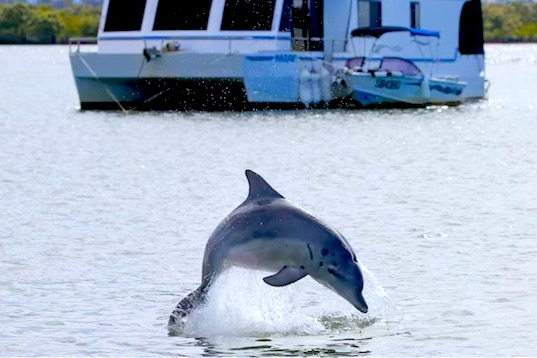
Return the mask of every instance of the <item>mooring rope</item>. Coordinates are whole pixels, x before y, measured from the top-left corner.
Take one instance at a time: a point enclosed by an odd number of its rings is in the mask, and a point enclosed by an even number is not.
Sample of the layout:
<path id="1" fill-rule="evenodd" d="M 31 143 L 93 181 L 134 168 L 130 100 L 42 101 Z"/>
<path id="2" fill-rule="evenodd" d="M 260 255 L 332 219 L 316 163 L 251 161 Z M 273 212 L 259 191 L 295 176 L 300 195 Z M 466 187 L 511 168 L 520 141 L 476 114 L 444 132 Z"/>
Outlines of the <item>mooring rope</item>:
<path id="1" fill-rule="evenodd" d="M 112 92 L 105 83 L 102 82 L 95 72 L 83 57 L 79 53 L 77 54 L 81 61 L 92 75 L 96 81 L 103 85 L 104 88 L 106 92 L 115 102 L 119 107 L 122 110 L 123 114 L 127 114 L 128 112 L 123 106 Z"/>

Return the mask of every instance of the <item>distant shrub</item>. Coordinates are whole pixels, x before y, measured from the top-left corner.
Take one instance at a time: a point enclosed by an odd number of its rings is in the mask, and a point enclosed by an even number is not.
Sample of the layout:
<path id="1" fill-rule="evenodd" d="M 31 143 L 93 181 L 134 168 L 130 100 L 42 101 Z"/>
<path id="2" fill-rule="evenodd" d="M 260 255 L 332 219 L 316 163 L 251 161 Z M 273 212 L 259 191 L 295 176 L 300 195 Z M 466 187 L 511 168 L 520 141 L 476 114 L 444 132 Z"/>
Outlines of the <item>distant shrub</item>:
<path id="1" fill-rule="evenodd" d="M 500 42 L 523 41 L 537 41 L 537 3 L 511 3 L 507 4 L 483 4 L 484 37 L 486 42 Z"/>
<path id="2" fill-rule="evenodd" d="M 55 8 L 50 4 L 31 5 L 23 3 L 16 3 L 12 4 L 0 4 L 0 43 L 66 43 L 69 37 L 93 37 L 97 36 L 101 8 L 87 5 L 72 5 Z"/>

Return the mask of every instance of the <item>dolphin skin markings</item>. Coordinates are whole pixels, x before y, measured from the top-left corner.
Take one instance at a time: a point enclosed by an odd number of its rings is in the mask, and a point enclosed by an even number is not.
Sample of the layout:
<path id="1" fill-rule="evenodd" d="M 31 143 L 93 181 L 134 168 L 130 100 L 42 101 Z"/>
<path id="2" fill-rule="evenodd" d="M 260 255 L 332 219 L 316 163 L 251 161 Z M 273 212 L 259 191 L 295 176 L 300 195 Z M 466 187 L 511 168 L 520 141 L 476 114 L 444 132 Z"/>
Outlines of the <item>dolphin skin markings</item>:
<path id="1" fill-rule="evenodd" d="M 336 230 L 307 211 L 291 203 L 271 187 L 261 176 L 250 170 L 246 170 L 246 176 L 249 182 L 249 193 L 247 199 L 227 216 L 215 229 L 208 240 L 204 254 L 201 285 L 177 304 L 169 319 L 169 326 L 174 325 L 178 318 L 185 317 L 205 301 L 208 290 L 219 275 L 228 267 L 236 266 L 277 273 L 262 279 L 271 286 L 284 286 L 295 282 L 308 275 L 323 285 L 329 288 L 352 304 L 355 308 L 364 313 L 368 312 L 368 307 L 362 295 L 364 281 L 355 254 L 346 239 Z"/>

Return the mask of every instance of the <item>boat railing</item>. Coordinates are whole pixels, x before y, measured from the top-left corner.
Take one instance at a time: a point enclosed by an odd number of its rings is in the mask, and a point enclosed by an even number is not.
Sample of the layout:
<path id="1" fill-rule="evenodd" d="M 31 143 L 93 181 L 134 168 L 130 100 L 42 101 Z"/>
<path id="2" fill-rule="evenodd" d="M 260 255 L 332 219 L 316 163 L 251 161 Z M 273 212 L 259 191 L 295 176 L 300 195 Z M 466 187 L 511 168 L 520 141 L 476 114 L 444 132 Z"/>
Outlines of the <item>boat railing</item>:
<path id="1" fill-rule="evenodd" d="M 81 45 L 96 45 L 97 43 L 97 37 L 73 37 L 69 39 L 68 43 L 69 47 L 69 51 L 70 53 L 75 52 L 80 52 L 80 49 Z"/>
<path id="2" fill-rule="evenodd" d="M 275 37 L 269 37 L 265 38 L 245 36 L 235 37 L 225 37 L 211 36 L 197 37 L 175 36 L 166 36 L 168 37 L 126 38 L 120 40 L 134 40 L 142 41 L 145 49 L 154 48 L 148 44 L 153 40 L 160 40 L 160 49 L 154 47 L 159 51 L 171 52 L 180 50 L 180 41 L 190 41 L 194 40 L 201 41 L 227 41 L 227 54 L 234 53 L 234 44 L 243 41 L 259 40 L 268 41 L 274 41 Z M 287 38 L 280 38 L 275 40 L 286 40 L 291 42 L 291 48 L 295 51 L 319 51 L 330 57 L 335 52 L 339 52 L 335 49 L 344 49 L 350 39 L 319 38 L 321 37 L 289 37 Z M 98 37 L 71 37 L 68 42 L 70 53 L 80 53 L 82 45 L 98 45 Z M 107 40 L 107 38 L 103 38 L 100 40 Z M 115 37 L 114 40 L 119 40 Z"/>

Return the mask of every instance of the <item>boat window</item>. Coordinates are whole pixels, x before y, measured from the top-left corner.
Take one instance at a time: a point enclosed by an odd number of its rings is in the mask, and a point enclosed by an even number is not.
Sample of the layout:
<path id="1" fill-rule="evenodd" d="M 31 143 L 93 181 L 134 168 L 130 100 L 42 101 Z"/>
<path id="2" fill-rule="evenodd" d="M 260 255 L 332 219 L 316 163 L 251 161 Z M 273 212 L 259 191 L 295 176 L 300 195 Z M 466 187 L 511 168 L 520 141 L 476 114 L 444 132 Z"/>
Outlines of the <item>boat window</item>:
<path id="1" fill-rule="evenodd" d="M 292 28 L 292 12 L 293 0 L 284 0 L 280 24 L 279 31 L 284 32 L 291 32 Z"/>
<path id="2" fill-rule="evenodd" d="M 125 10 L 126 1 L 118 0 L 110 0 L 109 3 L 106 18 L 104 29 L 105 32 L 124 31 L 140 31 L 141 29 L 144 12 L 145 8 L 146 0 L 130 0 L 128 3 L 128 11 Z"/>
<path id="3" fill-rule="evenodd" d="M 197 0 L 193 2 L 170 0 L 159 0 L 153 30 L 206 30 L 208 25 L 209 16 L 212 0 Z"/>
<path id="4" fill-rule="evenodd" d="M 382 26 L 381 11 L 381 2 L 379 1 L 371 1 L 370 8 L 370 26 Z"/>
<path id="5" fill-rule="evenodd" d="M 324 2 L 323 0 L 310 0 L 310 16 L 311 28 L 309 31 L 309 38 L 311 39 L 310 48 L 311 51 L 323 51 L 323 42 L 322 40 L 324 36 L 324 18 L 323 14 Z"/>
<path id="6" fill-rule="evenodd" d="M 410 5 L 410 27 L 412 28 L 419 29 L 420 27 L 420 3 L 418 2 L 411 2 Z"/>
<path id="7" fill-rule="evenodd" d="M 483 45 L 484 41 L 483 34 L 483 25 L 481 4 L 480 0 L 471 0 L 465 2 L 461 12 L 459 28 L 459 50 L 461 54 L 484 54 L 484 50 Z"/>
<path id="8" fill-rule="evenodd" d="M 358 23 L 360 27 L 377 26 L 382 26 L 381 1 L 375 0 L 358 0 Z"/>
<path id="9" fill-rule="evenodd" d="M 276 0 L 226 0 L 224 8 L 224 12 L 222 21 L 221 30 L 246 30 L 269 31 L 271 30 Z"/>

